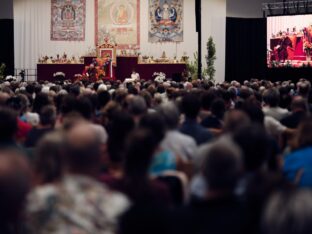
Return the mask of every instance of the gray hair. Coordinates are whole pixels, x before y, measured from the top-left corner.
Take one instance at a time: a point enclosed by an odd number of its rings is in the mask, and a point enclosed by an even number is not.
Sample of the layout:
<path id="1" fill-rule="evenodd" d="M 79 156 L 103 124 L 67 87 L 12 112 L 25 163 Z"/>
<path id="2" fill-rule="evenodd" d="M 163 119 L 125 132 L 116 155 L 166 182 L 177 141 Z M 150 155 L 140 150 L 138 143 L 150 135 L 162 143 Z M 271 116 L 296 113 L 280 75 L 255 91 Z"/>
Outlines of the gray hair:
<path id="1" fill-rule="evenodd" d="M 310 190 L 306 190 L 302 189 L 289 193 L 284 193 L 280 192 L 273 195 L 270 199 L 264 212 L 262 223 L 263 233 L 270 234 L 306 234 L 311 233 L 312 227 L 312 222 L 311 224 L 312 216 L 312 193 Z"/>
<path id="2" fill-rule="evenodd" d="M 163 117 L 165 121 L 167 128 L 172 129 L 173 129 L 177 128 L 179 121 L 180 114 L 178 109 L 176 105 L 172 102 L 167 102 L 162 104 L 161 104 L 158 109 L 158 111 Z"/>

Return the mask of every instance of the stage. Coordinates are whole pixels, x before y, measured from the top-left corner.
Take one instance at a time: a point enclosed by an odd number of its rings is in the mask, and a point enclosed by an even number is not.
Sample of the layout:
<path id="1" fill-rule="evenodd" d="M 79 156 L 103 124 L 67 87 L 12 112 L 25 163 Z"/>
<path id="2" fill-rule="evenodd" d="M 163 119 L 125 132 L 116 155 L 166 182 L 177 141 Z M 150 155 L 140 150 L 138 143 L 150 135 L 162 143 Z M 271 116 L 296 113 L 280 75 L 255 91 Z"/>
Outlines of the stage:
<path id="1" fill-rule="evenodd" d="M 114 79 L 123 80 L 130 77 L 133 70 L 134 70 L 140 74 L 141 79 L 150 80 L 155 72 L 161 72 L 165 73 L 167 78 L 171 78 L 182 73 L 186 68 L 186 63 L 138 63 L 138 56 L 117 56 L 117 60 L 116 67 L 113 67 L 115 76 Z M 65 75 L 65 79 L 75 80 L 75 74 L 82 74 L 85 68 L 85 66 L 89 66 L 92 61 L 94 57 L 84 57 L 84 63 L 78 64 L 37 64 L 37 81 L 45 81 L 43 80 L 51 81 L 55 80 L 54 74 L 58 72 L 63 72 Z"/>

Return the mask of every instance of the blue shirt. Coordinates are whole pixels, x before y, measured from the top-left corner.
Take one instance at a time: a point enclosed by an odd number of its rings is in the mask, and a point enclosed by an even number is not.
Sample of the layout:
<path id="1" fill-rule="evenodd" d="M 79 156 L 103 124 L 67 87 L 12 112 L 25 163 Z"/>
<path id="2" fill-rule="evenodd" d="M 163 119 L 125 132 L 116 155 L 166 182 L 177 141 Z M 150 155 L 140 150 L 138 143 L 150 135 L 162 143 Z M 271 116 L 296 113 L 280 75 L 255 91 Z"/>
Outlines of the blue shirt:
<path id="1" fill-rule="evenodd" d="M 308 147 L 306 148 L 300 149 L 291 153 L 285 157 L 285 160 L 283 170 L 284 174 L 289 181 L 291 182 L 295 182 L 297 174 L 301 169 L 303 173 L 300 179 L 298 186 L 303 187 L 312 187 L 312 147 Z"/>

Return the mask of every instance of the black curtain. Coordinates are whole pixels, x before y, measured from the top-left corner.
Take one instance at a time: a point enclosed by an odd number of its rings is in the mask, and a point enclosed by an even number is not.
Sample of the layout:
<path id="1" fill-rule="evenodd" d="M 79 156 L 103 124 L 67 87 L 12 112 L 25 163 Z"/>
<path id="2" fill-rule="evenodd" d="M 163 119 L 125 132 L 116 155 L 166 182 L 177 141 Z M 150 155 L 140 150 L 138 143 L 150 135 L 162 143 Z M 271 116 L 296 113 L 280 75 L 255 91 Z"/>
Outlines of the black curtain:
<path id="1" fill-rule="evenodd" d="M 232 18 L 228 17 L 226 21 L 226 72 L 225 76 L 226 81 L 236 80 L 239 81 L 248 80 L 252 78 L 257 78 L 262 79 L 266 77 L 266 19 L 264 18 L 251 19 L 241 18 Z"/>
<path id="2" fill-rule="evenodd" d="M 2 32 L 0 38 L 0 65 L 5 62 L 6 66 L 6 70 L 5 73 L 8 75 L 14 75 L 14 28 L 13 19 L 0 19 L 0 32 Z"/>

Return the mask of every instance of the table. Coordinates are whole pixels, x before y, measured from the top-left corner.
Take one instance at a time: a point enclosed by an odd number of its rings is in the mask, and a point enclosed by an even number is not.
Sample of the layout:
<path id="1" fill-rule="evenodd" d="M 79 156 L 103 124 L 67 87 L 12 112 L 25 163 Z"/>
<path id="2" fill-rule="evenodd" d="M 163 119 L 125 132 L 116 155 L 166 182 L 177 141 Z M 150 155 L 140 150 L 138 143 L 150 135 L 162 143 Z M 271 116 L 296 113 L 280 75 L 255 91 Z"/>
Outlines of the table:
<path id="1" fill-rule="evenodd" d="M 49 81 L 54 81 L 55 79 L 53 75 L 53 74 L 57 72 L 61 72 L 65 73 L 65 79 L 69 79 L 73 80 L 75 75 L 77 74 L 81 74 L 85 68 L 85 64 L 37 64 L 37 80 L 40 81 L 46 80 Z"/>
<path id="2" fill-rule="evenodd" d="M 117 56 L 117 64 L 116 75 L 117 79 L 122 80 L 122 81 L 126 78 L 130 77 L 133 70 L 134 70 L 140 74 L 140 78 L 146 80 L 151 80 L 154 73 L 155 72 L 161 72 L 165 73 L 167 78 L 171 78 L 175 76 L 177 74 L 181 75 L 181 74 L 186 68 L 186 64 L 184 63 L 139 63 L 138 61 L 138 57 L 136 56 L 131 56 L 123 57 L 119 56 L 118 58 Z"/>

